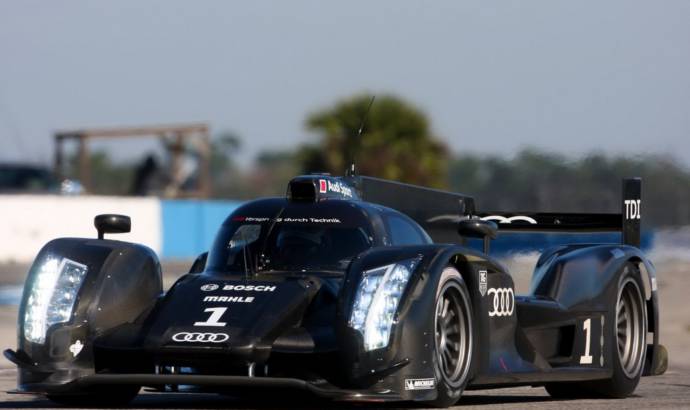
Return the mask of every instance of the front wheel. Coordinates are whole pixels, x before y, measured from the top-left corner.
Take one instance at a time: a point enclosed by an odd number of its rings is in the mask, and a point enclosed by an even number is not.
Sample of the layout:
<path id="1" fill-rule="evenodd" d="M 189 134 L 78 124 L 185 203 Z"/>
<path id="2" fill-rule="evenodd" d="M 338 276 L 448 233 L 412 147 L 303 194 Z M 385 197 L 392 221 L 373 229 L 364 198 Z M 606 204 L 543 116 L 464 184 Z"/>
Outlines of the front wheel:
<path id="1" fill-rule="evenodd" d="M 449 407 L 456 403 L 467 383 L 473 354 L 473 316 L 471 300 L 467 287 L 459 272 L 454 267 L 450 266 L 443 270 L 437 289 L 434 316 L 435 342 L 434 357 L 434 364 L 437 382 L 437 398 L 429 404 L 439 407 Z"/>

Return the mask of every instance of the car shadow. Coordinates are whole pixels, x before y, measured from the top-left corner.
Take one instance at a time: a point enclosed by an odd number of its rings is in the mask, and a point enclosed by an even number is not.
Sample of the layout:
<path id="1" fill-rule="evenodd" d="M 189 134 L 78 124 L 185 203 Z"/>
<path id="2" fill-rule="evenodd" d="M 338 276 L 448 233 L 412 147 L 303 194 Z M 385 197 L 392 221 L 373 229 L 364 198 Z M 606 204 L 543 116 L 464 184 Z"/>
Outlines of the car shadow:
<path id="1" fill-rule="evenodd" d="M 499 394 L 495 395 L 487 394 L 464 394 L 456 406 L 478 406 L 487 405 L 510 404 L 521 404 L 547 402 L 554 402 L 561 401 L 548 396 L 520 395 L 511 395 Z"/>
<path id="2" fill-rule="evenodd" d="M 193 394 L 158 393 L 154 394 L 141 394 L 125 408 L 158 409 L 176 408 L 181 409 L 265 409 L 325 409 L 353 408 L 362 409 L 417 409 L 426 407 L 421 403 L 392 403 L 372 402 L 368 403 L 338 402 L 324 400 L 312 397 L 271 397 L 247 398 L 236 398 L 213 394 Z M 467 394 L 462 397 L 456 406 L 475 406 L 538 403 L 555 400 L 547 396 Z M 23 408 L 27 409 L 58 408 L 71 408 L 53 402 L 45 398 L 27 395 L 23 396 L 13 396 L 14 401 L 0 401 L 0 408 Z"/>

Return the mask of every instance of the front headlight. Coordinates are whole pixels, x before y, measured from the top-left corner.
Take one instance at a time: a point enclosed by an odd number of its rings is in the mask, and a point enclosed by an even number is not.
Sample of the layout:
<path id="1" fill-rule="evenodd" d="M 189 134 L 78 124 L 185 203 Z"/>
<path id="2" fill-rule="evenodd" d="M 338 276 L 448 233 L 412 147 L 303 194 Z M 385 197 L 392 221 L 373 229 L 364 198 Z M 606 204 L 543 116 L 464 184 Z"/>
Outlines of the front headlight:
<path id="1" fill-rule="evenodd" d="M 72 316 L 72 312 L 77 295 L 88 269 L 86 265 L 81 264 L 66 258 L 59 258 L 47 257 L 34 276 L 29 292 L 24 313 L 24 335 L 27 340 L 36 343 L 44 343 L 47 329 L 54 324 L 68 322 Z"/>
<path id="2" fill-rule="evenodd" d="M 414 269 L 420 260 L 416 258 L 380 267 L 363 272 L 355 297 L 353 308 L 349 322 L 349 326 L 359 331 L 363 336 L 365 350 L 369 351 L 387 346 L 394 318 L 401 296 Z"/>

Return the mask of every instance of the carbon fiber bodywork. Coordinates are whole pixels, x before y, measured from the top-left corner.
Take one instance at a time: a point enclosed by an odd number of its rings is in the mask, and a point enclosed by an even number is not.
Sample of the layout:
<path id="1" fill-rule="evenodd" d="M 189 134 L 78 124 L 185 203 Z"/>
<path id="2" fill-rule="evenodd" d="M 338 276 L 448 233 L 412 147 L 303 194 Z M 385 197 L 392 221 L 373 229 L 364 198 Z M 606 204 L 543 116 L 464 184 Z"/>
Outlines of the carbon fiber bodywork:
<path id="1" fill-rule="evenodd" d="M 110 240 L 58 239 L 44 246 L 29 274 L 19 315 L 18 350 L 4 353 L 20 368 L 18 386 L 21 391 L 64 395 L 102 385 L 148 386 L 162 391 L 172 389 L 231 393 L 247 387 L 301 389 L 325 397 L 343 400 L 436 400 L 442 376 L 436 364 L 434 316 L 444 269 L 450 266 L 459 272 L 468 291 L 472 314 L 472 356 L 465 388 L 479 388 L 599 380 L 612 377 L 616 344 L 606 336 L 614 333 L 618 279 L 632 265 L 644 286 L 650 339 L 645 361 L 646 375 L 662 372 L 655 269 L 638 248 L 623 243 L 562 246 L 545 251 L 535 267 L 530 293 L 516 296 L 513 280 L 505 268 L 489 255 L 454 243 L 421 243 L 399 246 L 387 218 L 399 212 L 361 199 L 382 194 L 361 179 L 309 176 L 297 178 L 290 186 L 287 197 L 248 202 L 227 218 L 226 225 L 252 218 L 266 221 L 269 231 L 287 215 L 330 217 L 340 220 L 356 220 L 371 236 L 370 248 L 356 255 L 341 272 L 306 270 L 262 270 L 257 265 L 237 271 L 220 269 L 226 255 L 214 248 L 228 246 L 222 233 L 210 253 L 199 257 L 188 274 L 179 279 L 166 294 L 162 292 L 159 263 L 154 253 L 143 246 Z M 48 255 L 68 258 L 89 267 L 70 321 L 48 327 L 44 344 L 31 342 L 25 336 L 24 317 L 36 276 Z M 365 347 L 362 332 L 353 327 L 351 320 L 358 290 L 366 271 L 410 260 L 414 268 L 398 300 L 387 345 L 372 350 Z M 459 217 L 472 217 L 475 205 L 470 197 L 402 185 L 395 188 L 400 195 L 414 191 L 406 200 L 397 197 L 403 211 L 435 238 L 448 234 L 449 212 Z M 609 215 L 591 222 L 600 226 L 628 227 L 628 237 L 635 238 L 634 226 L 612 222 Z M 437 196 L 438 203 L 415 212 L 409 210 L 425 195 Z M 245 260 L 258 261 L 262 255 L 244 256 Z M 389 182 L 376 180 L 376 187 L 383 189 Z"/>

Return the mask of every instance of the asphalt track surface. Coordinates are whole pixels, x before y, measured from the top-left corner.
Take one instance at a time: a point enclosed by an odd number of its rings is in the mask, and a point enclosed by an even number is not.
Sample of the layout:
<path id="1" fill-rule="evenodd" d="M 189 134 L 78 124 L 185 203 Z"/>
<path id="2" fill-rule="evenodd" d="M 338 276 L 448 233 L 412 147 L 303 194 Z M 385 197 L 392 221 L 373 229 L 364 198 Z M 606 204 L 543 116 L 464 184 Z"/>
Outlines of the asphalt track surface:
<path id="1" fill-rule="evenodd" d="M 528 387 L 473 391 L 466 392 L 455 408 L 462 409 L 616 409 L 629 409 L 690 408 L 690 369 L 672 370 L 661 376 L 643 378 L 633 396 L 619 400 L 599 399 L 556 400 L 549 397 L 543 388 L 532 388 Z M 300 408 L 319 409 L 323 408 L 386 409 L 405 408 L 412 409 L 424 407 L 416 404 L 357 404 L 322 401 L 304 397 L 297 399 L 285 399 L 278 397 L 267 397 L 252 399 L 235 399 L 217 395 L 201 394 L 142 393 L 127 407 L 134 409 L 221 409 L 265 409 Z M 28 409 L 53 408 L 58 406 L 45 398 L 26 395 L 9 394 L 5 392 L 15 387 L 15 371 L 11 369 L 1 369 L 0 374 L 0 408 L 7 409 Z"/>

